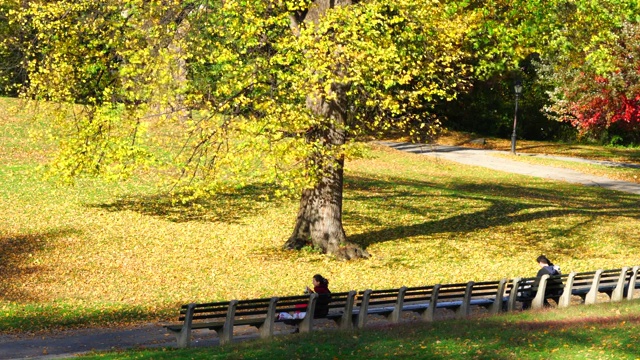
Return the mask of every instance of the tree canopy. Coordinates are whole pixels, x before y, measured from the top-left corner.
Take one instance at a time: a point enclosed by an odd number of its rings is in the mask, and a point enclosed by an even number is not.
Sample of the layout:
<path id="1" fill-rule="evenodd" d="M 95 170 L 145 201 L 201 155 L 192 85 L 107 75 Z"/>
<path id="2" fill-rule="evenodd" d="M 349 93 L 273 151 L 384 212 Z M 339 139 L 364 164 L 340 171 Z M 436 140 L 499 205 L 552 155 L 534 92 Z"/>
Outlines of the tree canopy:
<path id="1" fill-rule="evenodd" d="M 56 131 L 60 144 L 59 157 L 52 162 L 53 169 L 67 179 L 88 175 L 126 176 L 143 164 L 171 169 L 193 195 L 214 192 L 258 182 L 276 185 L 276 194 L 289 194 L 316 187 L 329 174 L 335 174 L 338 186 L 329 191 L 340 195 L 329 201 L 341 211 L 341 166 L 354 138 L 398 127 L 416 136 L 429 136 L 438 128 L 431 110 L 435 102 L 452 98 L 465 87 L 470 71 L 463 40 L 469 19 L 453 9 L 433 1 L 418 0 L 353 2 L 349 1 L 159 1 L 115 0 L 99 2 L 77 0 L 52 2 L 29 1 L 21 4 L 22 9 L 10 11 L 11 23 L 34 32 L 36 41 L 22 43 L 29 77 L 21 91 L 24 97 L 49 101 L 54 107 Z M 338 214 L 337 243 L 330 249 L 321 242 L 312 244 L 334 254 L 345 240 Z"/>
<path id="2" fill-rule="evenodd" d="M 617 0 L 598 2 L 583 0 L 526 1 L 350 0 L 107 0 L 98 2 L 87 0 L 9 2 L 1 8 L 0 33 L 5 37 L 0 48 L 0 58 L 19 53 L 20 67 L 27 75 L 24 81 L 12 80 L 25 98 L 48 101 L 43 105 L 61 149 L 50 167 L 68 181 L 83 175 L 127 176 L 142 166 L 154 166 L 173 176 L 184 201 L 193 196 L 231 190 L 251 184 L 268 184 L 274 196 L 302 194 L 300 208 L 292 236 L 285 245 L 288 249 L 311 245 L 345 258 L 367 256 L 364 250 L 348 244 L 341 222 L 344 157 L 358 153 L 357 138 L 396 129 L 420 141 L 435 135 L 440 127 L 435 107 L 467 90 L 473 80 L 514 71 L 523 59 L 538 52 L 555 75 L 586 62 L 598 69 L 613 69 L 617 52 L 611 48 L 624 21 L 635 21 L 638 11 L 636 2 Z"/>

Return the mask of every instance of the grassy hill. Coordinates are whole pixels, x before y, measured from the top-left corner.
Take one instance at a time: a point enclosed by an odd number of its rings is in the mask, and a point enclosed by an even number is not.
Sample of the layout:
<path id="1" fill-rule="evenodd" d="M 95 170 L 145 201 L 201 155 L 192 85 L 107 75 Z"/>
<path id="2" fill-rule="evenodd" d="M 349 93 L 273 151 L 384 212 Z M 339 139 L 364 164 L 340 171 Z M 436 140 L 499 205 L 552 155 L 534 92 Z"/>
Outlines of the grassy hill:
<path id="1" fill-rule="evenodd" d="M 54 146 L 29 134 L 47 127 L 45 123 L 33 122 L 27 114 L 10 111 L 16 101 L 0 98 L 0 290 L 0 331 L 33 330 L 54 327 L 132 322 L 174 316 L 177 304 L 193 301 L 213 301 L 299 293 L 316 272 L 329 278 L 331 291 L 487 280 L 536 274 L 535 258 L 543 252 L 566 272 L 636 265 L 640 262 L 640 196 L 492 171 L 373 146 L 367 158 L 347 161 L 344 207 L 344 227 L 350 239 L 366 247 L 373 256 L 370 260 L 339 262 L 313 251 L 289 252 L 280 248 L 291 232 L 298 204 L 296 199 L 285 201 L 265 201 L 258 197 L 258 189 L 252 188 L 188 205 L 174 205 L 155 187 L 154 175 L 147 173 L 118 184 L 84 178 L 70 188 L 43 177 L 42 167 Z"/>

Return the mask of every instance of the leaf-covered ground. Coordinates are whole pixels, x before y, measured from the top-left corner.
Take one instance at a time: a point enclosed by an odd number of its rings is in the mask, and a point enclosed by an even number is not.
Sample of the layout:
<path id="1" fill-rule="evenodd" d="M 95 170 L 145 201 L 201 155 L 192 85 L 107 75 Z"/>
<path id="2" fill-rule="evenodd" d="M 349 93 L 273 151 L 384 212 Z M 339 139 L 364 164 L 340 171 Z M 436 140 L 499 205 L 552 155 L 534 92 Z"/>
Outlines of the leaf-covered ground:
<path id="1" fill-rule="evenodd" d="M 347 162 L 344 207 L 344 227 L 351 240 L 363 245 L 374 256 L 368 260 L 339 262 L 313 251 L 289 252 L 280 249 L 292 229 L 298 201 L 264 201 L 255 188 L 186 206 L 175 205 L 158 194 L 152 174 L 144 174 L 131 181 L 117 184 L 85 179 L 72 187 L 63 187 L 42 178 L 39 166 L 48 152 L 48 144 L 36 142 L 27 135 L 34 126 L 27 118 L 4 112 L 0 117 L 0 320 L 0 330 L 23 329 L 164 318 L 175 313 L 177 304 L 193 301 L 213 301 L 300 293 L 316 272 L 329 278 L 331 291 L 487 280 L 536 274 L 535 258 L 543 252 L 567 272 L 640 265 L 640 197 L 631 195 L 471 167 L 379 147 L 372 149 L 369 158 Z"/>

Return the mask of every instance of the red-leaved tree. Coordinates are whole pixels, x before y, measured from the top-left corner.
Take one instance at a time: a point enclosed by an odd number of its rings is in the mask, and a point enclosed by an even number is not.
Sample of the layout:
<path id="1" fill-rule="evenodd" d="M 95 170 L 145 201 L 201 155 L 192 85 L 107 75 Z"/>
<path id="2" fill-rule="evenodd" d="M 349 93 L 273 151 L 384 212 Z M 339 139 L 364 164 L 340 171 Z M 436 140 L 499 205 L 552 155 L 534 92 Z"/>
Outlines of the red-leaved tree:
<path id="1" fill-rule="evenodd" d="M 595 48 L 578 57 L 579 61 L 567 62 L 572 68 L 568 70 L 565 68 L 545 69 L 557 87 L 550 94 L 552 103 L 546 109 L 550 116 L 560 121 L 568 121 L 582 133 L 598 134 L 616 124 L 617 128 L 640 133 L 640 25 L 628 23 L 621 28 L 614 41 L 605 46 Z"/>

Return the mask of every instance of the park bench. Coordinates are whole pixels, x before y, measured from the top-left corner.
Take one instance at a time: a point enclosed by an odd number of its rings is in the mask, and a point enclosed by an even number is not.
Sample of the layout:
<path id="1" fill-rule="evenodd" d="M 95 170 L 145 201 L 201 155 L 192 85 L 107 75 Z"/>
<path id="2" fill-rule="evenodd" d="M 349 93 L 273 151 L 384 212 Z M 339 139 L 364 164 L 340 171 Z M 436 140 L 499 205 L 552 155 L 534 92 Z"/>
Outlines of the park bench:
<path id="1" fill-rule="evenodd" d="M 453 310 L 461 318 L 469 315 L 471 306 L 478 306 L 489 308 L 492 313 L 501 312 L 506 279 L 498 281 L 476 283 L 472 282 L 457 284 L 440 284 L 429 286 L 381 290 L 365 290 L 358 294 L 357 308 L 354 312 L 358 328 L 364 328 L 368 315 L 381 315 L 386 317 L 390 322 L 395 323 L 399 322 L 402 311 L 418 312 L 425 321 L 433 321 L 435 310 L 439 308 Z"/>
<path id="2" fill-rule="evenodd" d="M 353 317 L 356 291 L 352 291 L 347 292 L 331 293 L 331 298 L 328 304 L 329 313 L 324 318 L 335 321 L 340 328 L 345 330 L 353 328 Z"/>
<path id="3" fill-rule="evenodd" d="M 639 266 L 627 268 L 555 275 L 544 275 L 539 279 L 537 292 L 531 292 L 537 278 L 515 278 L 508 282 L 504 279 L 498 281 L 474 282 L 378 290 L 353 291 L 330 294 L 330 299 L 324 298 L 325 294 L 319 294 L 230 301 L 181 305 L 179 323 L 164 326 L 170 331 L 175 333 L 179 347 L 186 347 L 190 345 L 191 330 L 208 329 L 217 331 L 221 344 L 230 342 L 233 338 L 234 327 L 244 325 L 256 327 L 262 338 L 273 336 L 275 324 L 279 322 L 298 326 L 300 332 L 312 332 L 314 319 L 323 318 L 334 321 L 343 329 L 351 329 L 354 325 L 363 329 L 369 315 L 380 315 L 392 322 L 399 322 L 403 311 L 418 312 L 425 321 L 433 321 L 436 308 L 455 311 L 457 318 L 469 317 L 471 306 L 484 307 L 492 313 L 515 310 L 517 302 L 530 302 L 533 309 L 543 307 L 544 300 L 550 298 L 557 300 L 559 308 L 569 306 L 572 296 L 579 296 L 585 304 L 597 303 L 597 293 L 606 293 L 612 301 L 620 301 L 624 298 L 633 299 L 635 289 L 640 289 Z M 301 319 L 280 320 L 277 315 L 282 312 L 290 312 L 305 311 L 308 315 Z M 329 308 L 327 313 L 313 316 L 318 303 Z M 306 304 L 306 309 L 300 309 L 299 304 Z"/>
<path id="4" fill-rule="evenodd" d="M 543 308 L 545 300 L 552 299 L 559 303 L 560 294 L 564 292 L 565 285 L 568 275 L 563 274 L 561 275 L 543 275 L 539 280 L 535 277 L 521 278 L 514 278 L 508 288 L 509 294 L 508 301 L 508 311 L 513 311 L 516 307 L 516 302 L 522 303 L 524 309 L 528 303 L 534 309 Z M 537 289 L 536 290 L 536 281 L 537 282 Z M 549 280 L 556 280 L 550 282 Z"/>
<path id="5" fill-rule="evenodd" d="M 629 276 L 628 287 L 625 288 L 626 294 L 626 299 L 629 300 L 633 300 L 634 298 L 634 290 L 636 289 L 640 289 L 640 279 L 638 275 L 639 274 L 640 266 L 634 266 L 629 273 Z"/>
<path id="6" fill-rule="evenodd" d="M 530 278 L 514 279 L 514 283 L 508 289 L 517 288 L 517 296 L 510 301 L 508 308 L 511 312 L 515 307 L 515 300 L 523 303 L 530 302 L 533 309 L 542 307 L 545 299 L 551 298 L 557 301 L 559 307 L 566 307 L 570 305 L 571 296 L 579 296 L 585 304 L 596 304 L 598 292 L 608 294 L 610 301 L 621 301 L 627 291 L 631 282 L 635 283 L 634 274 L 637 274 L 637 267 L 632 270 L 628 268 L 575 273 L 550 276 L 546 274 L 540 278 L 537 291 L 533 294 L 530 290 L 537 278 Z M 557 278 L 561 282 L 549 281 Z M 634 296 L 631 290 L 630 297 Z"/>
<path id="7" fill-rule="evenodd" d="M 308 295 L 242 300 L 196 304 L 194 303 L 182 305 L 178 319 L 179 323 L 164 326 L 170 331 L 176 333 L 178 347 L 188 347 L 190 343 L 191 331 L 198 329 L 207 329 L 216 331 L 222 344 L 230 342 L 233 337 L 234 326 L 247 325 L 257 327 L 261 337 L 266 338 L 272 336 L 275 322 L 283 322 L 298 325 L 300 332 L 308 332 L 312 330 L 314 316 L 308 315 L 313 314 L 319 298 L 328 295 L 315 293 Z M 349 328 L 351 324 L 352 311 L 355 295 L 355 291 L 340 293 L 332 293 L 328 306 L 329 312 L 325 317 L 335 321 L 343 328 Z M 308 314 L 303 319 L 295 319 L 281 320 L 276 316 L 282 312 L 289 312 L 304 311 Z M 306 309 L 300 309 L 298 304 L 307 304 Z"/>
<path id="8" fill-rule="evenodd" d="M 530 303 L 532 308 L 536 309 L 542 307 L 545 301 L 552 298 L 555 302 L 559 301 L 560 294 L 564 292 L 564 285 L 568 276 L 567 274 L 562 274 L 560 275 L 545 275 L 538 279 L 535 277 L 519 278 L 513 283 L 518 292 L 514 292 L 516 301 L 523 303 Z M 513 311 L 513 306 L 509 308 Z M 549 281 L 553 279 L 555 281 Z"/>
<path id="9" fill-rule="evenodd" d="M 564 307 L 569 306 L 571 295 L 579 296 L 584 304 L 596 304 L 598 293 L 604 293 L 608 295 L 610 301 L 614 302 L 622 300 L 633 276 L 633 271 L 626 267 L 621 269 L 603 270 L 599 270 L 592 272 L 572 273 L 568 275 L 565 294 L 561 298 L 559 306 Z"/>

